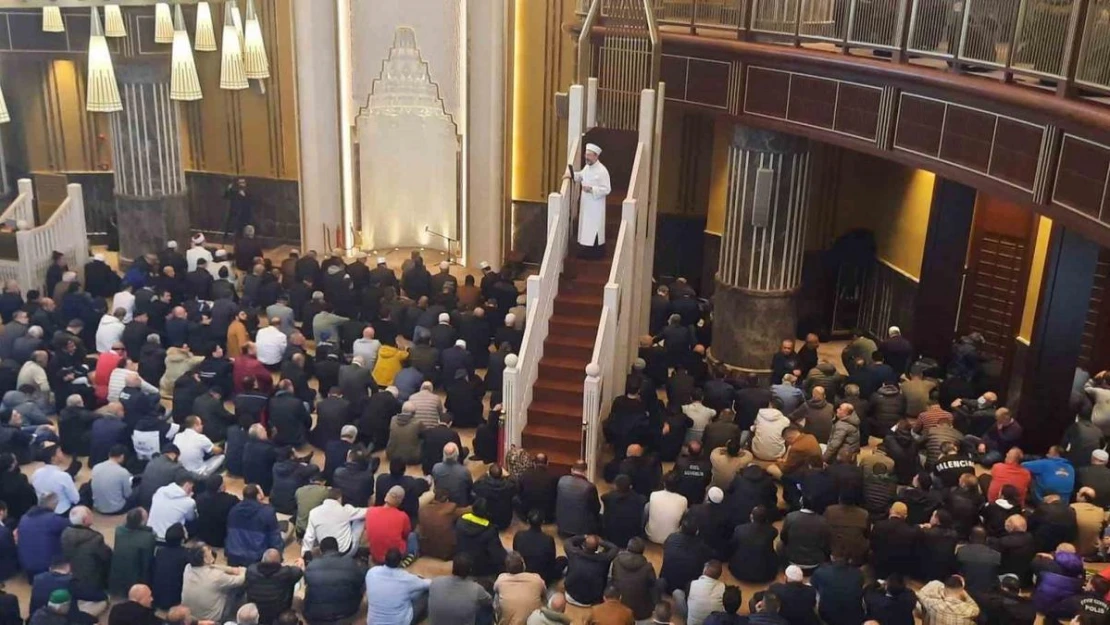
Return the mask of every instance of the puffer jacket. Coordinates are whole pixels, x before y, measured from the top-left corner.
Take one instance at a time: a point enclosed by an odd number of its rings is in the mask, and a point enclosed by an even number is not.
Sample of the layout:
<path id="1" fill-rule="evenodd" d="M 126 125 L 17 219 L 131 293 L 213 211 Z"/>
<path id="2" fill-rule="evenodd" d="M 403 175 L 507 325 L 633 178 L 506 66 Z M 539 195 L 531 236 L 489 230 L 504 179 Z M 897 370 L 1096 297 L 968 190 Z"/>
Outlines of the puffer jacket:
<path id="1" fill-rule="evenodd" d="M 355 559 L 346 557 L 338 553 L 331 553 L 314 558 L 305 569 L 304 577 L 306 589 L 303 609 L 304 617 L 310 622 L 335 622 L 357 614 L 363 597 L 365 572 Z"/>
<path id="2" fill-rule="evenodd" d="M 271 547 L 282 551 L 284 544 L 278 525 L 275 511 L 271 506 L 249 499 L 236 504 L 230 511 L 227 522 L 228 532 L 225 545 L 228 563 L 233 566 L 247 566 L 260 561 L 264 552 Z"/>
<path id="3" fill-rule="evenodd" d="M 837 371 L 834 364 L 826 362 L 821 362 L 815 367 L 808 371 L 803 384 L 805 392 L 807 396 L 812 396 L 813 389 L 818 386 L 825 388 L 826 392 L 826 397 L 837 397 L 839 393 L 842 377 Z"/>
<path id="4" fill-rule="evenodd" d="M 617 556 L 619 551 L 613 543 L 601 539 L 598 552 L 587 552 L 584 547 L 586 536 L 576 536 L 566 540 L 564 548 L 568 561 L 567 574 L 565 580 L 565 592 L 579 605 L 593 605 L 601 602 L 609 573 L 610 567 Z"/>
<path id="5" fill-rule="evenodd" d="M 791 420 L 795 422 L 804 419 L 805 423 L 804 430 L 814 436 L 818 442 L 824 444 L 828 442 L 835 419 L 834 408 L 826 399 L 810 399 L 791 414 Z"/>
<path id="6" fill-rule="evenodd" d="M 756 458 L 763 460 L 776 460 L 785 453 L 785 443 L 781 432 L 792 423 L 779 410 L 772 408 L 762 408 L 757 412 L 752 443 L 752 451 Z"/>
<path id="7" fill-rule="evenodd" d="M 1033 603 L 1039 612 L 1045 613 L 1060 602 L 1083 591 L 1084 581 L 1084 566 L 1081 557 L 1076 553 L 1057 551 L 1053 558 L 1055 566 L 1047 565 L 1047 570 L 1041 570 L 1037 576 L 1037 584 L 1033 594 Z M 1034 570 L 1038 570 L 1040 564 L 1034 559 Z"/>
<path id="8" fill-rule="evenodd" d="M 744 467 L 728 486 L 723 503 L 728 512 L 730 520 L 737 525 L 748 523 L 753 509 L 759 505 L 764 505 L 772 515 L 777 509 L 778 492 L 776 483 L 760 465 L 752 464 Z"/>
<path id="9" fill-rule="evenodd" d="M 394 378 L 399 371 L 403 368 L 403 364 L 408 357 L 408 353 L 392 345 L 382 345 L 378 353 L 378 358 L 374 367 L 372 376 L 377 384 L 382 387 L 386 387 L 392 384 Z"/>
<path id="10" fill-rule="evenodd" d="M 857 415 L 853 414 L 842 419 L 838 418 L 834 424 L 824 456 L 827 463 L 835 458 L 841 450 L 847 450 L 854 454 L 858 454 L 860 447 L 860 421 Z"/>
<path id="11" fill-rule="evenodd" d="M 650 618 L 654 608 L 654 589 L 656 582 L 656 574 L 652 565 L 642 554 L 638 554 L 627 551 L 621 551 L 613 561 L 611 569 L 611 584 L 620 591 L 621 602 L 632 610 L 635 619 L 642 620 Z"/>
<path id="12" fill-rule="evenodd" d="M 870 412 L 869 417 L 876 429 L 876 434 L 888 432 L 906 413 L 906 398 L 898 386 L 888 384 L 881 387 L 871 395 L 869 403 Z"/>
<path id="13" fill-rule="evenodd" d="M 81 526 L 72 526 L 61 532 L 61 554 L 71 563 L 73 579 L 70 585 L 76 600 L 94 601 L 103 600 L 107 589 L 113 551 L 106 545 L 103 534 L 89 527 Z"/>
<path id="14" fill-rule="evenodd" d="M 193 367 L 199 364 L 205 359 L 201 356 L 194 356 L 188 351 L 179 347 L 169 347 L 165 361 L 166 369 L 159 383 L 161 396 L 165 399 L 171 399 L 173 395 L 174 385 L 177 380 Z"/>

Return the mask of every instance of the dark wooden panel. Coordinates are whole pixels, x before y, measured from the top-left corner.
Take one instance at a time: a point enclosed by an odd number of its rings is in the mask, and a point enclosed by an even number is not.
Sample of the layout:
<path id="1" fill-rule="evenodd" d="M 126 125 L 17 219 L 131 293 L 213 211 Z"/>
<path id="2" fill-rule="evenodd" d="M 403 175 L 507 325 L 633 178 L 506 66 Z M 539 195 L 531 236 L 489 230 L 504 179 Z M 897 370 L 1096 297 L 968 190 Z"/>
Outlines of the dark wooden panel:
<path id="1" fill-rule="evenodd" d="M 896 124 L 895 147 L 931 155 L 938 154 L 941 141 L 941 130 L 944 119 L 945 103 L 909 95 L 903 95 Z"/>
<path id="2" fill-rule="evenodd" d="M 904 274 L 881 262 L 877 262 L 870 270 L 860 296 L 858 326 L 875 337 L 885 337 L 890 327 L 910 328 L 913 322 L 919 285 Z"/>
<path id="3" fill-rule="evenodd" d="M 660 69 L 660 80 L 666 84 L 666 99 L 686 100 L 686 87 L 689 57 L 669 55 L 662 55 Z"/>
<path id="4" fill-rule="evenodd" d="M 751 113 L 785 119 L 787 114 L 790 85 L 790 75 L 786 73 L 750 66 L 744 96 L 744 111 Z"/>
<path id="5" fill-rule="evenodd" d="M 299 186 L 297 181 L 246 177 L 253 197 L 253 219 L 259 238 L 268 246 L 300 243 L 300 219 Z M 228 175 L 188 171 L 186 175 L 190 229 L 205 232 L 211 240 L 221 240 L 226 225 L 227 211 L 227 201 L 223 199 L 223 191 L 233 178 Z"/>
<path id="6" fill-rule="evenodd" d="M 788 106 L 788 116 L 789 120 L 825 128 L 833 128 L 837 101 L 837 81 L 799 75 L 791 76 L 790 95 Z"/>
<path id="7" fill-rule="evenodd" d="M 1033 189 L 1035 183 L 1038 160 L 1045 129 L 1041 127 L 1033 126 L 1006 118 L 998 118 L 991 159 L 989 174 L 1027 189 Z"/>
<path id="8" fill-rule="evenodd" d="M 41 12 L 35 13 L 26 13 L 21 12 L 9 14 L 9 28 L 11 36 L 11 45 L 14 50 L 67 51 L 66 33 L 47 33 L 42 31 L 42 21 Z"/>
<path id="9" fill-rule="evenodd" d="M 988 171 L 996 116 L 988 113 L 949 104 L 945 121 L 940 154 L 939 158 L 983 172 Z"/>
<path id="10" fill-rule="evenodd" d="M 834 129 L 838 131 L 872 140 L 876 138 L 882 94 L 881 90 L 848 83 L 841 83 L 839 92 Z"/>
<path id="11" fill-rule="evenodd" d="M 1057 202 L 1095 217 L 1099 216 L 1107 179 L 1107 175 L 1110 170 L 1110 149 L 1070 137 L 1065 137 L 1062 145 L 1053 199 Z"/>
<path id="12" fill-rule="evenodd" d="M 726 108 L 728 100 L 728 89 L 730 65 L 726 63 L 695 59 L 691 59 L 689 66 L 686 88 L 686 100 L 697 103 L 718 108 Z"/>

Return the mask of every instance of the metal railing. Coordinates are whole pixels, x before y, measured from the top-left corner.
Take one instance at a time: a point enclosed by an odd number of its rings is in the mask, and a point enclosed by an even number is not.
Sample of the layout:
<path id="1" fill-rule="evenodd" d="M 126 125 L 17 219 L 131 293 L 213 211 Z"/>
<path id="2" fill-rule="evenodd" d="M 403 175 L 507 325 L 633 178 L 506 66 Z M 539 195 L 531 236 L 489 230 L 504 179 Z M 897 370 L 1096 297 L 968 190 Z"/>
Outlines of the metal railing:
<path id="1" fill-rule="evenodd" d="M 1110 91 L 1110 0 L 651 0 L 656 22 L 663 27 L 684 27 L 690 31 L 733 31 L 738 38 L 795 45 L 831 44 L 841 50 L 872 50 L 890 53 L 896 62 L 912 62 L 931 58 L 961 70 L 996 70 L 1005 81 L 1018 74 L 1063 84 L 1060 95 L 1069 95 L 1071 85 Z M 603 25 L 606 12 L 603 7 L 596 18 Z M 582 0 L 579 9 L 588 10 L 590 1 Z"/>
<path id="2" fill-rule="evenodd" d="M 53 251 L 63 252 L 70 260 L 71 264 L 80 275 L 88 259 L 88 243 L 82 187 L 78 184 L 68 184 L 67 197 L 44 224 L 15 232 L 18 259 L 0 259 L 0 280 L 17 279 L 24 292 L 31 289 L 42 290 L 47 269 L 51 264 Z M 16 199 L 0 216 L 0 220 L 15 219 L 33 223 L 33 193 L 31 181 L 27 179 L 19 179 L 18 186 L 20 192 Z"/>
<path id="3" fill-rule="evenodd" d="M 548 334 L 550 321 L 567 252 L 572 217 L 576 212 L 579 199 L 579 183 L 564 178 L 558 191 L 548 195 L 547 242 L 539 273 L 528 278 L 526 290 L 526 325 L 520 353 L 507 357 L 503 380 L 503 408 L 505 420 L 505 447 L 520 444 L 523 430 L 527 423 L 527 412 L 532 400 L 532 389 L 537 377 L 544 344 Z M 569 93 L 570 111 L 568 126 L 567 164 L 577 167 L 582 155 L 582 137 L 587 107 L 585 87 L 573 84 Z"/>
<path id="4" fill-rule="evenodd" d="M 655 119 L 657 113 L 656 90 L 644 89 L 640 97 L 639 137 L 627 195 L 622 204 L 622 213 L 609 276 L 603 292 L 602 313 L 590 363 L 586 367 L 583 385 L 583 456 L 587 463 L 589 475 L 596 477 L 599 459 L 600 433 L 613 399 L 623 392 L 624 375 L 630 368 L 638 320 L 638 309 L 635 301 L 638 280 L 647 278 L 637 267 L 642 249 L 638 249 L 646 235 L 646 220 L 641 219 L 651 200 Z"/>

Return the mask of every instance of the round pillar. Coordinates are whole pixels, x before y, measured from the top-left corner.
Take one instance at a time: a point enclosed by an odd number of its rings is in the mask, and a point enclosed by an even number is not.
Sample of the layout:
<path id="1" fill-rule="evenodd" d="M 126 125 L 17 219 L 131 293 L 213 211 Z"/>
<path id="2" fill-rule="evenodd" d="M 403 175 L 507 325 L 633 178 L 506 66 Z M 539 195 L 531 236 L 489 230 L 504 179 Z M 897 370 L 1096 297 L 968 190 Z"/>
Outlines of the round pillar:
<path id="1" fill-rule="evenodd" d="M 111 115 L 117 228 L 119 233 L 121 259 L 131 260 L 144 253 L 161 249 L 168 240 L 185 241 L 188 237 L 189 222 L 179 126 L 178 103 L 170 99 L 169 68 L 163 59 L 156 62 L 129 60 L 118 63 L 115 68 L 123 107 L 122 111 Z"/>
<path id="2" fill-rule="evenodd" d="M 714 300 L 713 358 L 738 369 L 755 372 L 765 372 L 782 338 L 794 336 L 797 319 L 796 296 L 801 280 L 806 227 L 809 204 L 810 160 L 809 143 L 806 139 L 781 133 L 736 126 L 728 150 L 726 222 L 721 244 Z"/>

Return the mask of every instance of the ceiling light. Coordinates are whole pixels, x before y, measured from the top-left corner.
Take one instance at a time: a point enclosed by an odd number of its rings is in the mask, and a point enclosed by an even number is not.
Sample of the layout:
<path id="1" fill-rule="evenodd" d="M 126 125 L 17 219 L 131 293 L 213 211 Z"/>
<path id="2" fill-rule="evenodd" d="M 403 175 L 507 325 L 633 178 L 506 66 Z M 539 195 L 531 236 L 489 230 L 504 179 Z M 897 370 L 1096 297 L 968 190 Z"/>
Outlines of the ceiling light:
<path id="1" fill-rule="evenodd" d="M 104 32 L 105 36 L 115 38 L 122 37 L 126 37 L 127 35 L 121 9 L 118 5 L 109 4 L 104 6 Z"/>
<path id="2" fill-rule="evenodd" d="M 184 17 L 180 6 L 175 6 L 173 41 L 171 61 L 171 75 L 170 98 L 179 101 L 195 101 L 203 97 L 188 34 L 185 28 Z"/>
<path id="3" fill-rule="evenodd" d="M 221 89 L 230 90 L 239 90 L 248 88 L 249 84 L 246 76 L 240 36 L 234 22 L 233 13 L 230 6 L 225 6 L 222 45 L 220 84 Z"/>
<path id="4" fill-rule="evenodd" d="M 60 8 L 56 6 L 44 6 L 42 10 L 42 30 L 45 32 L 60 33 L 65 31 L 65 25 L 61 13 Z"/>
<path id="5" fill-rule="evenodd" d="M 197 4 L 195 41 L 195 50 L 200 51 L 209 52 L 217 50 L 211 11 L 209 2 L 202 1 Z"/>
<path id="6" fill-rule="evenodd" d="M 174 42 L 174 22 L 169 4 L 165 2 L 158 2 L 155 6 L 155 43 L 168 44 Z"/>
<path id="7" fill-rule="evenodd" d="M 123 109 L 109 49 L 97 10 L 94 5 L 91 10 L 90 37 L 89 41 L 86 104 L 86 111 L 102 113 L 117 112 Z"/>
<path id="8" fill-rule="evenodd" d="M 253 0 L 247 0 L 246 18 L 244 29 L 244 50 L 246 74 L 247 78 L 259 80 L 269 78 L 270 76 L 269 66 L 259 20 Z"/>

